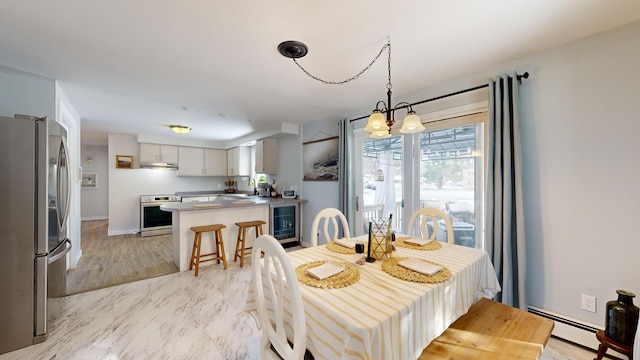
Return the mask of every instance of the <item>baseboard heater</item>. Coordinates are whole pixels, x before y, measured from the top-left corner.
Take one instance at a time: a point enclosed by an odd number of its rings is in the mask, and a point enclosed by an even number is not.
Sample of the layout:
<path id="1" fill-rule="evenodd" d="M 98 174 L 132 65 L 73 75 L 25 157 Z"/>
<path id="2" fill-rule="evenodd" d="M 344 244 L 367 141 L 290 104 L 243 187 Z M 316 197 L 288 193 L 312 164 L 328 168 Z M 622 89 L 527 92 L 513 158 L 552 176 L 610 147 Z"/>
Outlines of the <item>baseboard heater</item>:
<path id="1" fill-rule="evenodd" d="M 557 337 L 596 351 L 598 347 L 599 343 L 596 338 L 595 333 L 604 328 L 599 328 L 594 325 L 574 319 L 542 309 L 531 306 L 528 306 L 528 312 L 553 320 L 555 324 L 552 334 Z M 607 351 L 614 353 L 613 351 Z"/>

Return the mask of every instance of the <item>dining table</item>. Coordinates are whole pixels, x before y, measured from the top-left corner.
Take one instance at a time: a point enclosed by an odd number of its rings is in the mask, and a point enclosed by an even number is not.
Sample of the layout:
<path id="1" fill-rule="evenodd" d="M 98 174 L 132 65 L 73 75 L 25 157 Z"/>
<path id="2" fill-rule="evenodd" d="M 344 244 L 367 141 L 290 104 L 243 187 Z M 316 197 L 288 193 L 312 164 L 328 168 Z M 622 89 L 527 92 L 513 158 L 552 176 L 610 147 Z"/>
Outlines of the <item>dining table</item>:
<path id="1" fill-rule="evenodd" d="M 493 298 L 501 289 L 489 255 L 483 250 L 447 243 L 440 243 L 428 250 L 418 246 L 399 246 L 401 242 L 396 242 L 389 259 L 370 262 L 356 261 L 362 256 L 349 249 L 340 247 L 331 242 L 327 244 L 293 251 L 286 253 L 297 273 L 304 308 L 306 328 L 306 347 L 315 359 L 417 359 L 430 342 L 440 335 L 482 297 Z M 427 282 L 411 281 L 389 270 L 404 258 L 425 261 L 441 267 L 446 277 L 426 277 Z M 326 261 L 341 264 L 350 271 L 351 281 L 331 285 L 330 279 L 309 281 L 300 270 Z M 251 286 L 248 293 L 245 311 L 255 311 L 255 296 Z M 367 243 L 367 234 L 353 239 Z M 324 280 L 329 286 L 322 286 Z M 268 307 L 272 303 L 267 299 Z"/>

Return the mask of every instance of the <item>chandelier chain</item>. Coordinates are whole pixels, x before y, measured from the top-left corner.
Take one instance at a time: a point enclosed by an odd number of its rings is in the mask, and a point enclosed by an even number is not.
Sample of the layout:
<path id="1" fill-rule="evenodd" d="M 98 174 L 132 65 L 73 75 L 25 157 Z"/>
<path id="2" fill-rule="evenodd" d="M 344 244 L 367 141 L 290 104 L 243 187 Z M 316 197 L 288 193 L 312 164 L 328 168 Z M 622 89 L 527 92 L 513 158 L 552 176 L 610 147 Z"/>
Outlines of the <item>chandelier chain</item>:
<path id="1" fill-rule="evenodd" d="M 341 85 L 356 79 L 360 77 L 363 73 L 371 68 L 371 67 L 378 59 L 384 51 L 386 49 L 388 49 L 388 76 L 389 82 L 387 85 L 388 89 L 391 89 L 391 46 L 390 41 L 383 46 L 379 52 L 371 62 L 363 69 L 358 73 L 351 77 L 341 81 L 331 81 L 325 80 L 311 74 L 301 65 L 296 61 L 296 58 L 293 58 L 294 63 L 307 75 L 312 78 L 324 84 L 331 85 Z"/>

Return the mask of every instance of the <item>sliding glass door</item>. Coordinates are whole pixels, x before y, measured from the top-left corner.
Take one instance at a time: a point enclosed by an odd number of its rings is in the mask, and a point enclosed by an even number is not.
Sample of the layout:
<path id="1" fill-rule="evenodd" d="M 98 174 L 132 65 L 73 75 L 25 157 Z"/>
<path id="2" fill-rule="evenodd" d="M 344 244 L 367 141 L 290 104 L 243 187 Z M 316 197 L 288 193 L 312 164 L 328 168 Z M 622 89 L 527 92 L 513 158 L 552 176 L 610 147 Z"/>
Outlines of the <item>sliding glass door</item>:
<path id="1" fill-rule="evenodd" d="M 392 216 L 392 228 L 400 232 L 402 224 L 403 184 L 403 136 L 395 136 L 384 139 L 369 139 L 369 133 L 360 133 L 355 136 L 356 142 L 356 179 L 355 236 L 367 233 L 369 219 L 374 218 Z"/>
<path id="2" fill-rule="evenodd" d="M 369 218 L 393 216 L 393 229 L 400 233 L 406 232 L 407 222 L 412 213 L 419 208 L 432 207 L 443 211 L 452 220 L 455 244 L 484 249 L 483 209 L 484 189 L 484 145 L 485 141 L 484 126 L 487 116 L 486 111 L 475 114 L 442 119 L 425 124 L 426 130 L 418 134 L 399 135 L 384 139 L 369 139 L 369 133 L 355 131 L 356 164 L 355 235 L 366 234 Z"/>
<path id="3" fill-rule="evenodd" d="M 483 225 L 484 163 L 482 154 L 484 153 L 484 131 L 483 116 L 468 116 L 440 122 L 419 134 L 419 170 L 418 175 L 419 191 L 419 207 L 429 207 L 436 208 L 444 212 L 452 221 L 455 244 L 478 248 L 483 248 Z M 447 234 L 442 234 L 445 239 Z"/>

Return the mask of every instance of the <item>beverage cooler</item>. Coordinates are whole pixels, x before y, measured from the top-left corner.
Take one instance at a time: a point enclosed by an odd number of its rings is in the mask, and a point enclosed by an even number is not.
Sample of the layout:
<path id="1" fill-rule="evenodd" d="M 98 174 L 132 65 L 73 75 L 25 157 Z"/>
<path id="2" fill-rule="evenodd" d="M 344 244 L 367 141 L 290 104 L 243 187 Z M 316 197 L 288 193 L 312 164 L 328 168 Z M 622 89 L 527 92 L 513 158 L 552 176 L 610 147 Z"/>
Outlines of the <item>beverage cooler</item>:
<path id="1" fill-rule="evenodd" d="M 299 221 L 300 215 L 298 203 L 288 203 L 286 204 L 270 205 L 270 234 L 280 242 L 285 247 L 294 246 L 298 245 L 300 241 L 299 228 L 300 226 Z"/>

